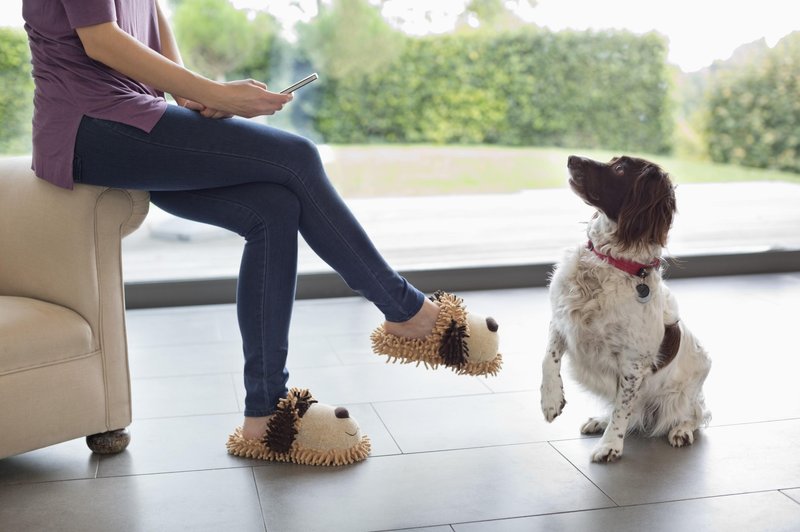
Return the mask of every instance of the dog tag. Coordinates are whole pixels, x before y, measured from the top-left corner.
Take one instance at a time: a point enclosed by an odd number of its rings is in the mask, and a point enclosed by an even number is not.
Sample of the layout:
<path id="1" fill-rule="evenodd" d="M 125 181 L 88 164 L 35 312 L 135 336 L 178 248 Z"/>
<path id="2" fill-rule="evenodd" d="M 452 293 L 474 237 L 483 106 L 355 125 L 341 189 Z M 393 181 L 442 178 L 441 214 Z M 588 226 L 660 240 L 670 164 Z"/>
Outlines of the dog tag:
<path id="1" fill-rule="evenodd" d="M 636 286 L 637 296 L 637 300 L 641 303 L 645 303 L 649 301 L 651 296 L 649 287 L 643 283 Z"/>

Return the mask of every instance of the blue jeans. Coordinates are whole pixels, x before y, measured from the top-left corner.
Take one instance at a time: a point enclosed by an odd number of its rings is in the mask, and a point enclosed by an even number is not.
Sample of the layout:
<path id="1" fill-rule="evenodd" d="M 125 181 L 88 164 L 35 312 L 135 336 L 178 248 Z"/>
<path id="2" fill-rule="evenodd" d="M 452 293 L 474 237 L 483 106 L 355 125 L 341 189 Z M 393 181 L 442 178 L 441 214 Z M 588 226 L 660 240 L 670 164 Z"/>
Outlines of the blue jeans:
<path id="1" fill-rule="evenodd" d="M 84 117 L 79 128 L 75 148 L 74 178 L 79 183 L 150 191 L 152 203 L 175 215 L 232 230 L 246 239 L 237 285 L 237 312 L 244 352 L 245 416 L 264 416 L 273 413 L 278 400 L 287 394 L 287 370 L 288 334 L 295 291 L 297 260 L 297 238 L 298 230 L 310 247 L 345 280 L 349 286 L 375 304 L 388 321 L 405 322 L 420 310 L 425 296 L 389 267 L 329 181 L 314 143 L 302 137 L 245 119 L 208 119 L 193 111 L 172 105 L 149 134 L 122 123 Z"/>

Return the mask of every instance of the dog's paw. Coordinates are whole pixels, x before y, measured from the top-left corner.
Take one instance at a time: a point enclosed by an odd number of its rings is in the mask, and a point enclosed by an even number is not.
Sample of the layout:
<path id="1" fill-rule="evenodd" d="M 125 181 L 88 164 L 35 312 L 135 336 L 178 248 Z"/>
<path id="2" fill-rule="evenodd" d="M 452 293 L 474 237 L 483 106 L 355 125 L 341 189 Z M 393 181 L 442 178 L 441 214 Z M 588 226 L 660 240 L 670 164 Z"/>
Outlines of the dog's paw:
<path id="1" fill-rule="evenodd" d="M 593 417 L 590 417 L 581 427 L 580 432 L 585 435 L 589 435 L 603 433 L 607 426 L 607 420 Z"/>
<path id="2" fill-rule="evenodd" d="M 598 463 L 610 463 L 615 462 L 621 458 L 622 454 L 622 445 L 611 445 L 602 442 L 594 448 L 591 454 L 592 461 Z"/>
<path id="3" fill-rule="evenodd" d="M 694 440 L 693 431 L 686 427 L 682 426 L 672 428 L 668 435 L 668 442 L 674 447 L 680 447 L 692 445 Z"/>
<path id="4" fill-rule="evenodd" d="M 543 384 L 541 388 L 541 406 L 543 414 L 547 422 L 551 422 L 561 414 L 566 404 L 566 400 L 564 395 L 563 386 L 559 378 L 557 385 L 551 385 Z"/>

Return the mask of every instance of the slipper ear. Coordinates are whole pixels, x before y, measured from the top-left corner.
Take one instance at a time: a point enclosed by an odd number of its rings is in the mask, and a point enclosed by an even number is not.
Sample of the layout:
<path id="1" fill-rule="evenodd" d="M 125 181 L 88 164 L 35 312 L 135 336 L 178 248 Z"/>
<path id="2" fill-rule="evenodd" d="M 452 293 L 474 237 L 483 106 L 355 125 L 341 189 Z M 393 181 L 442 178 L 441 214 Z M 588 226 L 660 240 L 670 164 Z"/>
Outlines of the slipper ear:
<path id="1" fill-rule="evenodd" d="M 296 419 L 296 411 L 292 406 L 290 401 L 281 401 L 278 406 L 278 410 L 270 420 L 263 441 L 270 450 L 279 453 L 288 453 L 291 449 L 293 443 L 297 435 Z"/>
<path id="2" fill-rule="evenodd" d="M 430 300 L 434 302 L 439 302 L 443 299 L 442 298 L 446 293 L 442 290 L 436 290 L 429 298 Z"/>
<path id="3" fill-rule="evenodd" d="M 302 418 L 310 407 L 313 404 L 319 402 L 313 398 L 313 397 L 308 389 L 303 389 L 293 388 L 292 390 L 293 394 L 296 399 L 296 408 L 298 417 Z"/>
<path id="4" fill-rule="evenodd" d="M 466 331 L 466 325 L 458 325 L 455 320 L 451 320 L 451 322 L 443 334 L 439 347 L 439 355 L 445 366 L 453 366 L 460 367 L 466 363 L 469 354 L 466 339 L 468 335 Z"/>

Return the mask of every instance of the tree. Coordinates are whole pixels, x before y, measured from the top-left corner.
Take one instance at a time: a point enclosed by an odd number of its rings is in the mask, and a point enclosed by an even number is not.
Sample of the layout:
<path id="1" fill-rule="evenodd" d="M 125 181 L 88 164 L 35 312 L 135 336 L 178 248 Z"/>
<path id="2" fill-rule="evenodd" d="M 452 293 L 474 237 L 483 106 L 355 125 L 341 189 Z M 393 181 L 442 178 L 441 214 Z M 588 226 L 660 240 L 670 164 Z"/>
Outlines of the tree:
<path id="1" fill-rule="evenodd" d="M 511 11 L 504 0 L 469 0 L 466 5 L 464 11 L 459 18 L 457 24 L 457 28 L 472 28 L 473 24 L 477 24 L 477 28 L 490 31 L 507 31 L 517 29 L 526 24 L 518 16 Z"/>
<path id="2" fill-rule="evenodd" d="M 355 77 L 359 77 L 376 70 L 394 60 L 402 51 L 403 36 L 386 22 L 377 9 L 365 0 L 334 0 L 330 6 L 320 6 L 321 10 L 317 17 L 307 24 L 300 25 L 298 31 L 300 48 L 310 60 L 315 69 L 325 73 L 330 80 L 344 80 Z"/>
<path id="3" fill-rule="evenodd" d="M 800 172 L 800 100 L 797 96 L 800 91 L 800 32 L 795 32 L 781 40 L 774 48 L 759 56 L 748 66 L 739 71 L 731 71 L 717 80 L 709 94 L 706 123 L 706 131 L 709 154 L 714 161 L 764 168 L 772 168 Z"/>
<path id="4" fill-rule="evenodd" d="M 30 53 L 26 35 L 24 31 L 12 28 L 0 28 L 0 122 L 3 126 L 0 130 L 0 151 L 5 153 L 25 151 L 29 150 L 32 110 L 33 82 L 30 69 Z"/>
<path id="5" fill-rule="evenodd" d="M 276 24 L 273 18 L 265 13 L 252 13 L 234 8 L 228 0 L 181 0 L 177 5 L 173 17 L 176 35 L 186 62 L 188 66 L 214 79 L 222 81 L 230 73 L 255 64 L 260 68 L 264 68 L 262 60 L 269 57 L 269 48 L 275 33 Z"/>

